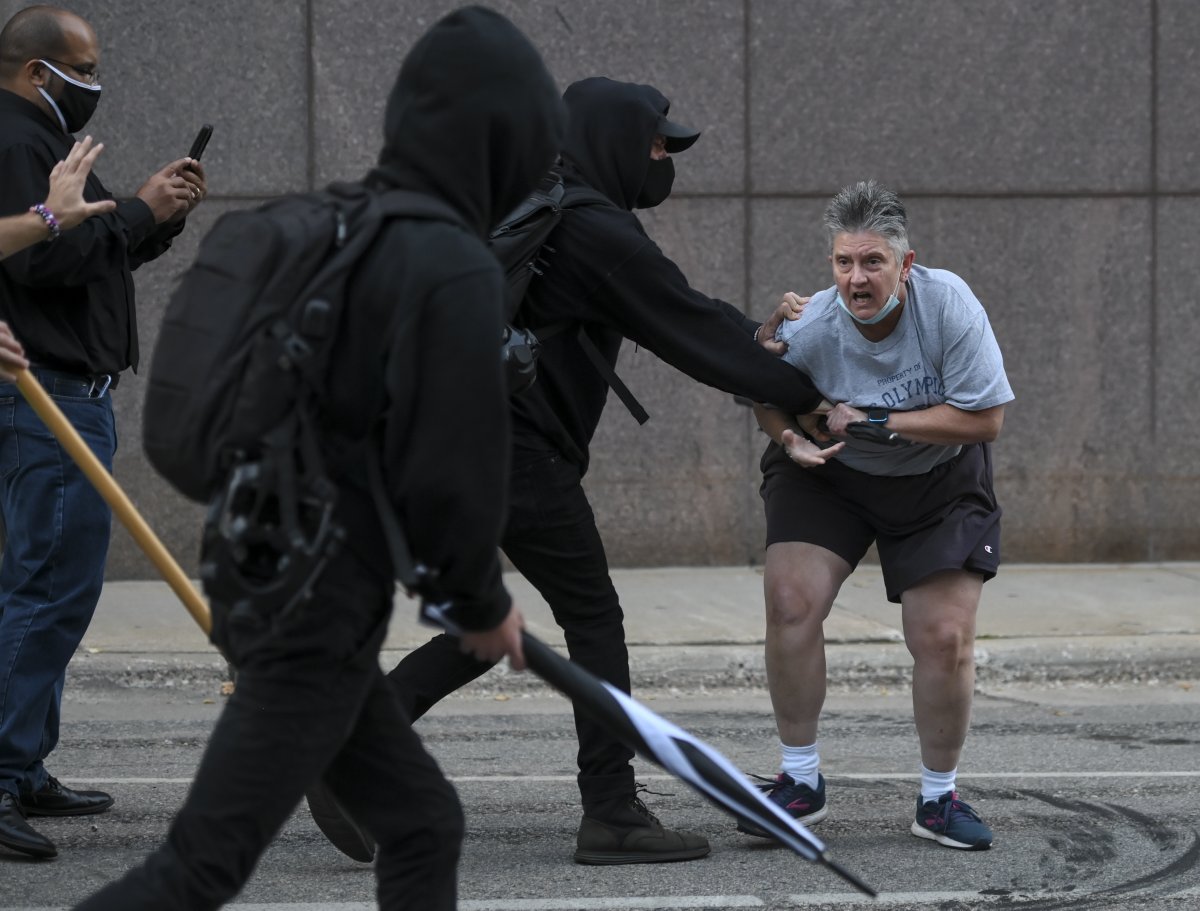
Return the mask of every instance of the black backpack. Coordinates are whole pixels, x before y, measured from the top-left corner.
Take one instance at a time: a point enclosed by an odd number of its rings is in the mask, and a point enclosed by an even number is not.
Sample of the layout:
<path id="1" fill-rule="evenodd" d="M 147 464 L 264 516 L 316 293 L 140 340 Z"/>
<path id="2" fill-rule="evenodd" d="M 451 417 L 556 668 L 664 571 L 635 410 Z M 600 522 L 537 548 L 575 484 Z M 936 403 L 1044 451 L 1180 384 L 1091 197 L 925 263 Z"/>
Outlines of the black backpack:
<path id="1" fill-rule="evenodd" d="M 349 276 L 388 218 L 409 217 L 463 224 L 461 217 L 441 200 L 408 191 L 372 191 L 359 184 L 333 184 L 324 191 L 284 196 L 258 208 L 223 214 L 202 241 L 195 262 L 183 275 L 168 304 L 149 371 L 143 413 L 143 447 L 152 466 L 184 496 L 211 506 L 204 530 L 201 571 L 208 593 L 229 603 L 298 604 L 341 543 L 343 531 L 332 519 L 338 492 L 326 469 L 327 440 L 316 425 Z M 593 190 L 565 200 L 561 178 L 554 172 L 497 230 L 492 245 L 505 270 L 517 304 L 550 252 L 545 243 L 567 206 L 608 201 Z M 538 343 L 532 333 L 511 328 L 505 332 L 505 354 L 524 353 L 532 370 Z M 613 372 L 580 330 L 598 367 Z M 381 489 L 373 491 L 382 512 L 388 505 Z M 371 445 L 366 445 L 368 458 L 379 457 Z M 624 387 L 611 375 L 617 393 Z"/>
<path id="2" fill-rule="evenodd" d="M 333 519 L 339 491 L 326 470 L 327 439 L 317 422 L 350 274 L 388 219 L 400 217 L 438 220 L 461 225 L 461 216 L 440 200 L 409 191 L 374 192 L 359 184 L 333 184 L 324 191 L 284 196 L 255 209 L 224 214 L 202 240 L 196 260 L 182 277 L 167 306 L 148 377 L 143 414 L 143 446 L 152 466 L 186 497 L 211 504 L 203 533 L 200 573 L 209 596 L 237 612 L 279 608 L 278 616 L 307 599 L 324 566 L 342 546 L 344 531 Z M 378 489 L 374 496 L 381 511 L 390 505 Z M 379 457 L 368 443 L 367 457 Z"/>
<path id="3" fill-rule="evenodd" d="M 612 205 L 611 201 L 597 190 L 581 187 L 565 189 L 559 165 L 555 165 L 541 180 L 535 190 L 490 233 L 489 244 L 505 270 L 508 293 L 507 324 L 501 341 L 511 394 L 529 388 L 536 378 L 536 363 L 541 344 L 572 326 L 566 322 L 534 328 L 517 326 L 520 307 L 534 279 L 552 267 L 556 249 L 548 242 L 567 209 L 585 205 Z M 588 335 L 584 326 L 579 325 L 576 336 L 590 361 L 641 425 L 648 421 L 648 414 L 608 363 Z"/>
<path id="4" fill-rule="evenodd" d="M 195 501 L 208 502 L 235 464 L 257 457 L 267 445 L 285 445 L 284 437 L 292 433 L 315 441 L 313 402 L 321 396 L 349 275 L 388 218 L 404 216 L 461 223 L 460 217 L 447 205 L 429 196 L 405 191 L 374 192 L 358 184 L 334 184 L 324 191 L 284 196 L 253 210 L 231 212 L 220 217 L 202 241 L 195 261 L 182 277 L 168 303 L 149 372 L 143 415 L 143 445 L 151 465 L 180 492 Z"/>

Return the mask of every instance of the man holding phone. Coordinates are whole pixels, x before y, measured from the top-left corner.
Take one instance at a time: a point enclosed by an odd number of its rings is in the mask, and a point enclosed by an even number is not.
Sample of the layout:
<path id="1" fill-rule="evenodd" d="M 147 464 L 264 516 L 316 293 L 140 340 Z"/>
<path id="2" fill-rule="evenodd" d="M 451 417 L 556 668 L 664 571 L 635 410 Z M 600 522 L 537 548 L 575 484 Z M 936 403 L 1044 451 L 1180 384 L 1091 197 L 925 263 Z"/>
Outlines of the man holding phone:
<path id="1" fill-rule="evenodd" d="M 210 140 L 213 129 L 212 124 L 204 124 L 199 131 L 188 154 L 188 158 L 197 165 Z"/>
<path id="2" fill-rule="evenodd" d="M 110 471 L 117 442 L 110 394 L 125 369 L 138 363 L 138 348 L 132 270 L 164 253 L 206 191 L 203 167 L 191 158 L 180 158 L 154 173 L 133 197 L 67 231 L 44 205 L 51 171 L 69 152 L 100 99 L 99 48 L 95 32 L 84 19 L 61 9 L 35 5 L 13 15 L 0 33 L 0 217 L 33 211 L 46 222 L 47 240 L 7 258 L 0 266 L 0 316 L 21 340 L 31 371 Z M 8 533 L 0 569 L 0 845 L 36 857 L 55 857 L 55 845 L 26 822 L 29 815 L 69 816 L 103 812 L 114 802 L 107 793 L 66 788 L 42 764 L 57 743 L 60 703 L 66 666 L 88 627 L 101 591 L 111 523 L 108 507 L 12 384 L 0 384 L 0 507 Z M 94 174 L 90 175 L 82 194 L 88 203 L 113 199 Z"/>

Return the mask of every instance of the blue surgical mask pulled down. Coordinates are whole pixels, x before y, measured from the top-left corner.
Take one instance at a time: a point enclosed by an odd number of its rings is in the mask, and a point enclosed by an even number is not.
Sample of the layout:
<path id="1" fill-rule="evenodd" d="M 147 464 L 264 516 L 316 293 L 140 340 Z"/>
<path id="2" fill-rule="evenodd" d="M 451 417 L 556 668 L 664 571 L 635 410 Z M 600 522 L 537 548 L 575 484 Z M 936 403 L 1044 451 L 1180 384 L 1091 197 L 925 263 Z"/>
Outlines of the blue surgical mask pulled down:
<path id="1" fill-rule="evenodd" d="M 878 313 L 871 318 L 863 319 L 856 316 L 845 303 L 840 293 L 837 294 L 837 301 L 840 307 L 857 323 L 861 325 L 874 325 L 886 318 L 900 303 L 897 294 L 900 282 L 899 274 L 896 285 L 888 300 Z"/>

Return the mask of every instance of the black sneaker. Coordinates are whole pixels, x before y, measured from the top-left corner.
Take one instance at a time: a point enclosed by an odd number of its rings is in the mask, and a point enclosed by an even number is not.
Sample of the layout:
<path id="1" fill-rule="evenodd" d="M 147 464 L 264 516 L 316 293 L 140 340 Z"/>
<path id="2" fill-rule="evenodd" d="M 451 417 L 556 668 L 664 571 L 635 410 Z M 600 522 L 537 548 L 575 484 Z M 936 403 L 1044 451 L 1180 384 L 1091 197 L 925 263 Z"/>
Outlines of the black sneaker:
<path id="1" fill-rule="evenodd" d="M 593 810 L 596 815 L 584 815 L 577 836 L 577 849 L 573 857 L 577 863 L 591 865 L 611 865 L 683 861 L 701 858 L 710 853 L 710 846 L 705 838 L 697 834 L 665 828 L 638 797 L 615 802 L 611 809 Z"/>
<path id="2" fill-rule="evenodd" d="M 818 785 L 816 789 L 795 781 L 785 772 L 780 772 L 772 784 L 763 789 L 768 791 L 767 798 L 784 809 L 789 815 L 804 825 L 814 825 L 828 816 L 825 781 L 822 775 L 818 774 Z M 750 820 L 740 818 L 737 825 L 737 831 L 758 837 L 773 838 L 771 834 Z"/>
<path id="3" fill-rule="evenodd" d="M 959 799 L 956 792 L 950 790 L 934 801 L 923 802 L 918 796 L 915 821 L 911 825 L 911 833 L 921 838 L 932 840 L 944 846 L 964 850 L 987 850 L 993 843 L 993 833 L 970 806 Z"/>

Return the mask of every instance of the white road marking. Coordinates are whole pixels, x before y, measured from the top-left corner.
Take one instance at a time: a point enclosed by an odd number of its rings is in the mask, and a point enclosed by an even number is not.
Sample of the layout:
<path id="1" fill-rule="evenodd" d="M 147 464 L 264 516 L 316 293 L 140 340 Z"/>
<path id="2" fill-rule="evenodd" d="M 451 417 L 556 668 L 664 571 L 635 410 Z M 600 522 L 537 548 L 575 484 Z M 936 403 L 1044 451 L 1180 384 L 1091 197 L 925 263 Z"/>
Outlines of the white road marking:
<path id="1" fill-rule="evenodd" d="M 958 779 L 987 780 L 1046 779 L 1137 779 L 1200 778 L 1200 770 L 1130 771 L 1043 771 L 958 773 Z M 63 775 L 68 784 L 87 785 L 105 784 L 114 785 L 142 785 L 165 784 L 191 785 L 192 777 L 82 777 Z M 523 775 L 447 776 L 451 782 L 463 783 L 518 782 L 540 783 L 561 782 L 576 783 L 576 775 Z M 917 780 L 920 776 L 910 773 L 833 773 L 825 777 L 833 783 L 839 779 L 856 780 Z M 675 776 L 659 774 L 637 774 L 638 781 L 679 781 Z"/>
<path id="2" fill-rule="evenodd" d="M 557 899 L 534 899 L 489 901 L 475 900 L 459 901 L 459 911 L 626 911 L 675 911 L 679 909 L 708 909 L 763 908 L 765 903 L 753 896 L 663 896 L 659 897 L 604 897 Z"/>
<path id="3" fill-rule="evenodd" d="M 713 909 L 761 908 L 765 906 L 763 900 L 749 895 L 715 895 L 706 896 L 617 897 L 477 900 L 459 901 L 460 911 L 625 911 L 682 911 L 686 909 Z M 1078 893 L 1015 893 L 994 896 L 968 891 L 925 892 L 883 892 L 875 900 L 850 892 L 802 894 L 788 896 L 787 901 L 795 906 L 861 905 L 866 908 L 908 905 L 928 906 L 940 902 L 971 902 L 973 907 L 983 903 L 1002 903 L 1017 908 L 1024 902 L 1056 897 L 1083 899 L 1088 896 Z M 376 903 L 328 903 L 236 903 L 225 906 L 230 911 L 376 911 Z M 1161 896 L 1164 903 L 1200 897 L 1200 888 L 1189 889 Z M 8 909 L 8 911 L 69 911 L 61 905 Z"/>
<path id="4" fill-rule="evenodd" d="M 615 897 L 490 900 L 460 900 L 458 904 L 459 911 L 684 911 L 688 909 L 709 909 L 716 911 L 723 909 L 763 908 L 763 901 L 753 896 L 691 896 L 623 897 Z M 352 903 L 235 903 L 224 906 L 229 911 L 377 911 L 377 903 Z M 63 908 L 35 908 L 13 909 L 8 911 L 68 911 Z"/>

